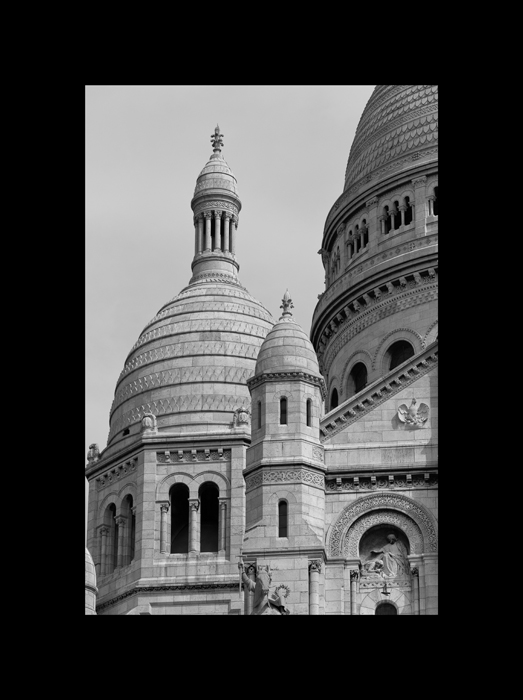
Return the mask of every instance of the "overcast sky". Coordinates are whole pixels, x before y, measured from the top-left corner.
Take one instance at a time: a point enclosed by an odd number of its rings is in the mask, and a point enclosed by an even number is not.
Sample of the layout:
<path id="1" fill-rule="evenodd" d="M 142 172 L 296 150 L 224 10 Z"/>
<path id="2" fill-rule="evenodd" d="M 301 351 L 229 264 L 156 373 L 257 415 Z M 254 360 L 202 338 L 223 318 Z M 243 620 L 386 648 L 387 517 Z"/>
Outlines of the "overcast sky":
<path id="1" fill-rule="evenodd" d="M 86 86 L 86 416 L 85 453 L 92 442 L 105 449 L 109 428 L 109 414 L 116 382 L 128 353 L 149 320 L 189 282 L 194 251 L 194 224 L 190 205 L 198 175 L 212 154 L 210 137 L 218 123 L 224 136 L 222 155 L 236 176 L 241 203 L 236 251 L 240 281 L 278 320 L 282 297 L 287 287 L 294 302 L 294 317 L 308 334 L 317 297 L 324 289 L 324 272 L 318 252 L 328 211 L 343 189 L 345 168 L 358 121 L 375 86 Z"/>

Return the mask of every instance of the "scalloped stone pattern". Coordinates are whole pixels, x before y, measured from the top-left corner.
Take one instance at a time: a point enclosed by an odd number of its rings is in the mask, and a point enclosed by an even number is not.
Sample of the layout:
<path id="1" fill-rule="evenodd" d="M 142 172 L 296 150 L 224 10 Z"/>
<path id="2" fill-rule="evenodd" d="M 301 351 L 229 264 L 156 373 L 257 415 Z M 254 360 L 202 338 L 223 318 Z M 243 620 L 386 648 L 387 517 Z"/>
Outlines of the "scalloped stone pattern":
<path id="1" fill-rule="evenodd" d="M 438 85 L 393 85 L 376 87 L 368 102 L 358 125 L 346 168 L 344 192 L 365 178 L 372 179 L 374 173 L 384 166 L 394 165 L 394 161 L 404 161 L 407 155 L 415 162 L 424 156 L 424 151 L 434 151 L 438 143 Z"/>
<path id="2" fill-rule="evenodd" d="M 190 432 L 211 429 L 213 425 L 229 426 L 235 409 L 243 404 L 250 405 L 250 395 L 245 381 L 253 375 L 260 347 L 275 323 L 268 310 L 238 283 L 213 281 L 191 284 L 161 308 L 154 318 L 147 324 L 129 354 L 117 383 L 110 413 L 110 428 L 108 444 L 123 430 L 139 422 L 146 411 L 157 415 L 158 431 L 183 429 Z"/>

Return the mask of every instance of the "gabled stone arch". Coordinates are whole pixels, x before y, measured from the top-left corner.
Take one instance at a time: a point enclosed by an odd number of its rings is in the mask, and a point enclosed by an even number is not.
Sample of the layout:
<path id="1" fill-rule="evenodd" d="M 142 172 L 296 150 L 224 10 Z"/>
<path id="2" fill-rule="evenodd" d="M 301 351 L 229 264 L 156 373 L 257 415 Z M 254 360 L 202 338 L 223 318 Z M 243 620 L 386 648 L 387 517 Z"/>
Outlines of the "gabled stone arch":
<path id="1" fill-rule="evenodd" d="M 438 320 L 435 320 L 429 327 L 423 339 L 424 346 L 426 347 L 430 344 L 436 340 L 438 333 Z"/>
<path id="2" fill-rule="evenodd" d="M 401 494 L 383 493 L 377 493 L 361 497 L 345 507 L 337 518 L 329 534 L 327 546 L 330 556 L 335 557 L 343 557 L 343 544 L 349 530 L 358 519 L 374 511 L 394 511 L 402 513 L 412 519 L 419 529 L 422 537 L 422 553 L 437 552 L 437 522 L 430 512 L 418 502 Z"/>
<path id="3" fill-rule="evenodd" d="M 112 501 L 115 505 L 118 512 L 121 502 L 119 495 L 116 491 L 112 491 L 106 495 L 100 504 L 98 508 L 98 522 L 103 515 L 108 505 L 109 505 Z"/>
<path id="4" fill-rule="evenodd" d="M 404 532 L 409 541 L 410 549 L 410 554 L 423 554 L 423 536 L 419 527 L 413 519 L 403 513 L 397 511 L 379 510 L 364 514 L 351 525 L 346 533 L 342 543 L 343 556 L 346 558 L 360 558 L 359 543 L 363 535 L 372 527 L 376 525 L 391 525 L 395 526 Z"/>
<path id="5" fill-rule="evenodd" d="M 356 362 L 361 361 L 367 368 L 369 375 L 373 365 L 372 355 L 366 350 L 361 349 L 352 353 L 345 363 L 341 375 L 341 381 L 340 383 L 343 394 L 345 393 L 345 389 L 346 379 L 349 371 Z"/>
<path id="6" fill-rule="evenodd" d="M 405 340 L 414 345 L 414 354 L 416 354 L 425 348 L 424 342 L 420 334 L 413 330 L 408 328 L 401 328 L 393 330 L 383 337 L 374 354 L 372 368 L 376 369 L 382 360 L 389 346 L 394 342 L 401 340 Z"/>
<path id="7" fill-rule="evenodd" d="M 198 497 L 198 492 L 201 485 L 206 482 L 213 482 L 218 486 L 220 498 L 226 498 L 230 496 L 230 483 L 227 477 L 216 471 L 209 470 L 195 476 L 190 490 L 196 490 L 196 496 L 190 495 L 191 499 Z"/>
<path id="8" fill-rule="evenodd" d="M 192 495 L 191 491 L 193 487 L 194 478 L 186 473 L 181 472 L 178 472 L 167 475 L 157 486 L 156 493 L 156 501 L 169 501 L 169 493 L 170 489 L 174 484 L 183 483 L 188 486 L 190 494 L 189 498 L 198 498 L 197 489 L 196 490 L 196 495 Z"/>
<path id="9" fill-rule="evenodd" d="M 383 603 L 390 603 L 396 607 L 398 615 L 412 615 L 410 591 L 402 590 L 393 587 L 390 597 L 384 600 L 379 590 L 375 589 L 369 592 L 362 600 L 359 613 L 361 615 L 374 615 L 378 604 Z"/>

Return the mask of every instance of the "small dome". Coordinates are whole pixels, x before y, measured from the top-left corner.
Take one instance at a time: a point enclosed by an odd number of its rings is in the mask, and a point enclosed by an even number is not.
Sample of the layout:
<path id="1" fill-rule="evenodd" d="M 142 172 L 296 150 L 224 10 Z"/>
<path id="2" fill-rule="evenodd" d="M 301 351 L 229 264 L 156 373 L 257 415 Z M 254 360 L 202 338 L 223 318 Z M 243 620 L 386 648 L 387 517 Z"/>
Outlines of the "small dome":
<path id="1" fill-rule="evenodd" d="M 194 193 L 194 197 L 206 193 L 209 191 L 224 190 L 233 194 L 239 199 L 237 180 L 229 166 L 220 153 L 214 153 L 201 171 L 197 179 Z"/>
<path id="2" fill-rule="evenodd" d="M 305 332 L 292 316 L 289 310 L 293 306 L 287 291 L 284 297 L 282 308 L 284 309 L 283 315 L 270 331 L 261 345 L 255 368 L 255 376 L 259 374 L 277 372 L 304 372 L 321 377 L 317 357 L 312 344 Z"/>
<path id="3" fill-rule="evenodd" d="M 96 591 L 96 576 L 95 567 L 91 556 L 89 550 L 85 546 L 85 586 Z"/>

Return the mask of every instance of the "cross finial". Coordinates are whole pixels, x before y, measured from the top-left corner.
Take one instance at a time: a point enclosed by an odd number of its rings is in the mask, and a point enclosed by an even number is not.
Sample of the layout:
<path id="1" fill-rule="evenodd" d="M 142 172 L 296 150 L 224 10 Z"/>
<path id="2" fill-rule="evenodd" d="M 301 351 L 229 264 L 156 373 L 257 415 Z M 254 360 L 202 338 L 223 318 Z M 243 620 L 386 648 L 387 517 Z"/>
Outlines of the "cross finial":
<path id="1" fill-rule="evenodd" d="M 280 320 L 286 317 L 292 317 L 292 313 L 291 313 L 290 309 L 294 308 L 294 306 L 291 298 L 288 289 L 287 289 L 282 300 L 282 305 L 279 306 L 284 310 L 282 316 Z"/>
<path id="2" fill-rule="evenodd" d="M 211 142 L 213 146 L 213 153 L 217 153 L 221 152 L 221 146 L 223 146 L 223 137 L 224 135 L 220 133 L 219 125 L 217 125 L 214 132 L 211 136 Z"/>

